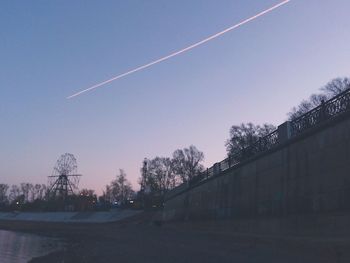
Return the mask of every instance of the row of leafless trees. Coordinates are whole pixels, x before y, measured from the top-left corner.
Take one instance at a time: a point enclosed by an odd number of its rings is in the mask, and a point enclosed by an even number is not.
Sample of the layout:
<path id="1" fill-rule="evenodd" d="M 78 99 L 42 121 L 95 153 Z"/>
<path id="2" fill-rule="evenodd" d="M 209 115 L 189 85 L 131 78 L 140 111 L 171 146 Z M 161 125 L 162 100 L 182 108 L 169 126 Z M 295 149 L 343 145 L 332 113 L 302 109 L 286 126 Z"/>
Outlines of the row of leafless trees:
<path id="1" fill-rule="evenodd" d="M 8 184 L 0 183 L 0 208 L 5 209 L 5 208 L 12 209 L 17 209 L 24 208 L 29 211 L 32 210 L 38 210 L 47 209 L 51 206 L 53 206 L 56 200 L 49 197 L 48 193 L 49 189 L 45 184 L 40 184 L 22 183 L 18 185 L 13 185 L 9 186 Z M 88 189 L 83 189 L 73 196 L 77 206 L 81 207 L 86 210 L 86 207 L 93 208 L 97 201 L 97 197 L 94 190 Z"/>
<path id="2" fill-rule="evenodd" d="M 238 152 L 251 145 L 259 139 L 257 138 L 263 137 L 267 135 L 276 129 L 275 125 L 270 124 L 256 125 L 252 123 L 243 123 L 239 125 L 233 125 L 230 129 L 230 138 L 226 142 L 226 149 L 228 155 L 233 155 L 238 153 Z"/>
<path id="3" fill-rule="evenodd" d="M 297 106 L 292 108 L 292 110 L 288 113 L 289 119 L 290 120 L 291 120 L 295 119 L 321 104 L 322 102 L 327 100 L 333 97 L 350 88 L 350 79 L 346 77 L 344 78 L 336 78 L 330 81 L 324 86 L 320 88 L 320 92 L 312 94 L 309 98 L 304 100 Z"/>
<path id="4" fill-rule="evenodd" d="M 146 193 L 164 195 L 169 190 L 177 186 L 178 184 L 188 182 L 204 170 L 202 163 L 204 156 L 203 152 L 199 151 L 195 146 L 192 145 L 187 148 L 175 150 L 172 155 L 172 157 L 156 157 L 152 159 L 145 159 L 141 171 L 141 175 L 139 182 L 141 186 L 141 190 Z"/>
<path id="5" fill-rule="evenodd" d="M 143 168 L 141 170 L 141 177 L 139 181 L 142 190 L 146 192 L 157 193 L 161 195 L 181 183 L 190 181 L 196 176 L 204 170 L 202 163 L 205 155 L 193 145 L 188 148 L 181 149 L 174 151 L 172 157 L 156 157 L 152 159 L 145 159 Z M 225 144 L 228 156 L 232 156 L 253 144 L 261 137 L 265 136 L 277 129 L 274 125 L 266 123 L 262 125 L 256 125 L 252 123 L 243 123 L 239 125 L 233 125 L 230 129 L 230 135 Z M 302 101 L 298 106 L 293 108 L 288 114 L 290 121 L 309 111 L 313 108 L 319 106 L 322 102 L 327 100 L 350 88 L 350 78 L 337 78 L 332 80 L 320 89 L 320 93 L 312 94 L 309 99 Z"/>
<path id="6" fill-rule="evenodd" d="M 120 169 L 119 172 L 114 180 L 109 184 L 108 184 L 103 192 L 102 199 L 107 202 L 112 203 L 116 203 L 120 205 L 126 204 L 126 202 L 134 196 L 134 192 L 132 188 L 131 183 L 127 180 L 127 176 L 123 169 Z"/>
<path id="7" fill-rule="evenodd" d="M 26 203 L 35 201 L 36 200 L 42 200 L 46 199 L 48 187 L 44 184 L 40 184 L 22 183 L 19 185 L 11 185 L 11 188 L 9 185 L 0 183 L 0 204 L 3 205 L 7 205 L 16 202 Z"/>
<path id="8" fill-rule="evenodd" d="M 238 152 L 251 145 L 259 139 L 257 138 L 263 137 L 267 135 L 276 129 L 275 125 L 270 124 L 256 125 L 252 123 L 243 123 L 239 125 L 233 125 L 230 129 L 230 134 L 229 138 L 225 143 L 228 156 L 229 155 L 233 155 Z M 320 105 L 322 102 L 327 100 L 333 97 L 350 88 L 350 79 L 345 77 L 346 78 L 336 78 L 330 81 L 324 86 L 320 88 L 320 92 L 311 95 L 308 99 L 304 100 L 297 106 L 292 108 L 288 115 L 289 120 L 293 120 L 304 114 L 314 108 Z"/>
<path id="9" fill-rule="evenodd" d="M 175 187 L 179 184 L 190 180 L 204 170 L 204 166 L 200 163 L 204 160 L 204 154 L 192 145 L 187 148 L 177 150 L 173 152 L 172 157 L 156 157 L 152 159 L 145 159 L 141 171 L 141 175 L 139 182 L 141 189 L 142 195 L 153 196 L 157 196 L 161 199 L 167 191 Z M 110 182 L 105 188 L 103 194 L 100 198 L 100 202 L 105 202 L 111 204 L 117 204 L 122 206 L 128 203 L 129 200 L 134 199 L 138 200 L 140 196 L 135 193 L 130 183 L 124 170 L 120 169 L 115 179 Z"/>
<path id="10" fill-rule="evenodd" d="M 152 159 L 145 159 L 141 171 L 141 176 L 139 180 L 142 192 L 162 196 L 169 190 L 182 183 L 185 183 L 190 181 L 204 170 L 202 163 L 204 159 L 204 154 L 192 145 L 187 148 L 175 150 L 171 157 L 156 157 Z M 239 125 L 233 125 L 230 130 L 230 136 L 225 145 L 228 155 L 233 155 L 257 141 L 259 137 L 265 136 L 277 128 L 271 124 L 256 125 L 252 123 L 243 123 Z M 18 202 L 23 203 L 29 203 L 38 200 L 45 200 L 48 189 L 46 185 L 42 184 L 21 183 L 20 185 L 14 185 L 0 184 L 0 205 L 6 205 Z M 350 78 L 337 78 L 332 80 L 320 89 L 320 93 L 312 94 L 309 99 L 302 101 L 298 106 L 293 108 L 288 114 L 290 120 L 297 118 L 313 108 L 318 106 L 324 101 L 329 99 L 350 88 Z M 125 172 L 121 169 L 114 180 L 106 186 L 102 199 L 111 203 L 117 202 L 121 205 L 134 196 L 134 192 L 129 181 L 127 179 Z M 92 202 L 97 199 L 93 190 L 83 189 L 79 195 Z"/>

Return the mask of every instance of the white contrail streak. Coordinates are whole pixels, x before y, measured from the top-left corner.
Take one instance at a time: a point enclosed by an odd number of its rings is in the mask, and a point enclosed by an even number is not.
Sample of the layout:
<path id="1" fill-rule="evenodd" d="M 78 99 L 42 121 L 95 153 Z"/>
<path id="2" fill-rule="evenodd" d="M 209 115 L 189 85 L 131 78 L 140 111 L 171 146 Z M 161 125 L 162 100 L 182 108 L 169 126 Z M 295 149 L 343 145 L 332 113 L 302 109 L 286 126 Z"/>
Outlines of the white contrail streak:
<path id="1" fill-rule="evenodd" d="M 80 91 L 74 94 L 67 97 L 67 99 L 70 99 L 88 91 L 95 89 L 104 85 L 111 82 L 131 74 L 144 69 L 161 62 L 197 47 L 220 36 L 241 26 L 258 18 L 259 17 L 264 15 L 280 7 L 281 6 L 286 4 L 292 0 L 285 0 L 257 14 L 238 23 L 232 26 L 206 38 L 187 47 L 172 53 L 168 55 L 141 66 L 126 72 L 107 80 L 94 85 L 86 89 Z"/>

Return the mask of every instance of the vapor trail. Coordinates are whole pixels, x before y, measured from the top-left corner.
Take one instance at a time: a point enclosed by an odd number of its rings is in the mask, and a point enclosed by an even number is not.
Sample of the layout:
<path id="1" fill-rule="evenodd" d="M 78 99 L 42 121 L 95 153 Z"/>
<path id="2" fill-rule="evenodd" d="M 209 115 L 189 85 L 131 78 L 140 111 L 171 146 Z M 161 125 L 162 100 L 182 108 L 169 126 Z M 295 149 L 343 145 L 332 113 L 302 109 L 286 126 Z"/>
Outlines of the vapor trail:
<path id="1" fill-rule="evenodd" d="M 105 81 L 101 82 L 67 97 L 67 99 L 70 99 L 88 91 L 95 89 L 113 81 L 121 78 L 136 72 L 144 69 L 161 62 L 197 47 L 226 33 L 235 29 L 268 13 L 291 1 L 292 0 L 285 0 L 263 11 L 234 25 L 206 38 L 187 47 L 172 53 L 168 55 L 141 66 L 116 76 Z"/>

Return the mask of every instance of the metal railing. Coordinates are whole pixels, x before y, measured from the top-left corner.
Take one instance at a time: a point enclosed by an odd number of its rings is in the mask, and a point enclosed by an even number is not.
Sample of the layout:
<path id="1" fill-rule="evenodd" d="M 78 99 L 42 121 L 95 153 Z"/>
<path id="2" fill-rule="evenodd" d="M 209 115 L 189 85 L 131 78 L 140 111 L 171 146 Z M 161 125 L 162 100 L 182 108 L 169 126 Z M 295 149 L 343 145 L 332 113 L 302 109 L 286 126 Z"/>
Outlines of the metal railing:
<path id="1" fill-rule="evenodd" d="M 325 121 L 340 115 L 345 112 L 350 111 L 350 89 L 348 89 L 327 101 L 321 103 L 321 105 L 315 108 L 290 122 L 290 135 L 287 136 L 288 139 L 297 135 Z M 281 141 L 279 138 L 279 129 L 278 129 L 265 136 L 260 138 L 251 145 L 228 157 L 222 161 L 215 164 L 190 180 L 188 186 L 192 187 L 217 175 L 226 170 L 235 166 L 240 163 L 253 157 L 260 153 L 268 151 L 278 145 Z"/>
<path id="2" fill-rule="evenodd" d="M 192 186 L 197 184 L 219 174 L 224 171 L 235 166 L 240 163 L 260 153 L 271 149 L 278 144 L 278 130 L 276 130 L 265 136 L 260 138 L 251 145 L 242 149 L 238 152 L 234 154 L 229 156 L 225 159 L 220 162 L 216 163 L 205 171 L 195 177 L 191 181 L 190 179 L 189 185 Z"/>
<path id="3" fill-rule="evenodd" d="M 340 115 L 341 114 L 350 110 L 350 89 L 348 89 L 343 92 L 325 102 L 322 102 L 319 106 L 315 108 L 295 119 L 291 121 L 291 131 L 292 137 L 310 128 L 314 127 L 320 123 Z"/>

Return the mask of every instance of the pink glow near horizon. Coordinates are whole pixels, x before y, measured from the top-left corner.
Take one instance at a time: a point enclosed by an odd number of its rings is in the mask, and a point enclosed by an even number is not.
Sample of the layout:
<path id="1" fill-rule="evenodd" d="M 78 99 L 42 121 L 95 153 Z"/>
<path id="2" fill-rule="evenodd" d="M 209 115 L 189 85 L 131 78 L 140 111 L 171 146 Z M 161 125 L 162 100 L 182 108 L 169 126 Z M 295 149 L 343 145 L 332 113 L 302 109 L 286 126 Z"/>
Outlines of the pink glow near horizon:
<path id="1" fill-rule="evenodd" d="M 163 57 L 141 66 L 116 76 L 107 80 L 94 85 L 86 89 L 82 90 L 67 97 L 67 99 L 70 99 L 89 91 L 97 88 L 116 80 L 126 76 L 154 65 L 169 59 L 182 53 L 186 52 L 218 37 L 233 30 L 266 14 L 280 7 L 281 6 L 286 4 L 292 0 L 285 0 L 263 11 L 262 11 L 255 15 L 240 22 L 221 31 L 202 40 L 182 49 Z"/>

